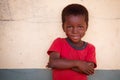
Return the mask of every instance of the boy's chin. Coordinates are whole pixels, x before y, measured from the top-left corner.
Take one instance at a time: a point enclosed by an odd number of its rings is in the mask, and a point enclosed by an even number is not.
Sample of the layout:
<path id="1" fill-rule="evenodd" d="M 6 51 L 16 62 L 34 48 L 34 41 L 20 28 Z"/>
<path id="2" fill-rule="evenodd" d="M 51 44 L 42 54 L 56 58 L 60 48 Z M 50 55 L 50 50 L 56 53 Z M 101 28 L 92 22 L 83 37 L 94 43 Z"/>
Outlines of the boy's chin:
<path id="1" fill-rule="evenodd" d="M 72 42 L 76 44 L 80 42 L 80 40 L 72 40 Z"/>

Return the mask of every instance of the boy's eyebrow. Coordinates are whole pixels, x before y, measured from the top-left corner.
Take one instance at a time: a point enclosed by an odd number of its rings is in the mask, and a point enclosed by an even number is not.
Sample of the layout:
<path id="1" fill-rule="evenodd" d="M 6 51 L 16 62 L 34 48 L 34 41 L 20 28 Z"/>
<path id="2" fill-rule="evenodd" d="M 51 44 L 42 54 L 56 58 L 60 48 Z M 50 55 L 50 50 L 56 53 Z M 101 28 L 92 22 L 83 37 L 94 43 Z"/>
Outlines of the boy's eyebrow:
<path id="1" fill-rule="evenodd" d="M 72 24 L 68 24 L 65 26 L 72 26 Z M 85 26 L 82 24 L 78 24 L 78 26 Z"/>
<path id="2" fill-rule="evenodd" d="M 72 24 L 68 22 L 65 24 L 71 25 L 72 25 Z M 85 25 L 83 24 L 79 23 L 81 24 L 77 24 L 80 25 Z"/>

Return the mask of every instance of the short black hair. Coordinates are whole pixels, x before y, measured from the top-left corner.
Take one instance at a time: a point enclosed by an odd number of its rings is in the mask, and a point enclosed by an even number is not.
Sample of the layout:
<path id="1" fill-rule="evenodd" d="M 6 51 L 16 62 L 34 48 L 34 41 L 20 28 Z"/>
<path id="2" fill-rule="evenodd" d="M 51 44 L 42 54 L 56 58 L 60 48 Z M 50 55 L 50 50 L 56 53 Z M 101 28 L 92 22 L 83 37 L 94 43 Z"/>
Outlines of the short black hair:
<path id="1" fill-rule="evenodd" d="M 62 23 L 63 25 L 65 21 L 65 17 L 71 15 L 76 15 L 74 16 L 81 15 L 85 17 L 86 24 L 88 25 L 89 17 L 88 11 L 83 5 L 79 4 L 70 4 L 64 8 L 62 12 Z"/>

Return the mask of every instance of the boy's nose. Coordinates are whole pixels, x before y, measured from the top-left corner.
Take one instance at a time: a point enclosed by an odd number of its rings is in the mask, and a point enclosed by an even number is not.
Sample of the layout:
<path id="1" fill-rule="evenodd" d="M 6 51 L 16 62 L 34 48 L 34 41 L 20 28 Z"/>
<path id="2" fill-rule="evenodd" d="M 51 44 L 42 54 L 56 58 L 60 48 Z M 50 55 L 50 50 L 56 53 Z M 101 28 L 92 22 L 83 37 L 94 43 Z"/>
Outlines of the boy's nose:
<path id="1" fill-rule="evenodd" d="M 75 33 L 77 33 L 78 29 L 77 31 L 77 28 L 73 28 L 72 32 Z"/>

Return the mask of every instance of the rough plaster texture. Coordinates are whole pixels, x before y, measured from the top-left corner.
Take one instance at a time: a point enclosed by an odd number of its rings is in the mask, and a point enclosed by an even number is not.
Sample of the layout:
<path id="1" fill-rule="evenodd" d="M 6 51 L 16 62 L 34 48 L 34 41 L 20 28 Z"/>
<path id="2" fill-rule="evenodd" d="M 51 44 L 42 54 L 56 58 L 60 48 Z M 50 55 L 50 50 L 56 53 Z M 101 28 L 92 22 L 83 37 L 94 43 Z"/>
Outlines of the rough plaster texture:
<path id="1" fill-rule="evenodd" d="M 120 59 L 120 53 L 119 55 L 120 49 L 120 44 L 119 46 L 120 40 L 120 10 L 119 4 L 120 6 L 120 0 L 99 0 L 101 1 L 95 0 L 65 0 L 51 0 L 53 1 L 47 0 L 0 0 L 0 68 L 44 68 L 47 63 L 48 59 L 48 55 L 46 53 L 47 50 L 51 44 L 53 40 L 57 37 L 65 37 L 63 30 L 62 32 L 61 21 L 61 10 L 67 5 L 71 3 L 78 3 L 82 4 L 87 7 L 89 11 L 90 17 L 89 27 L 85 37 L 84 36 L 84 40 L 93 43 L 96 47 L 97 57 L 98 69 L 120 69 L 120 63 L 119 65 Z"/>

